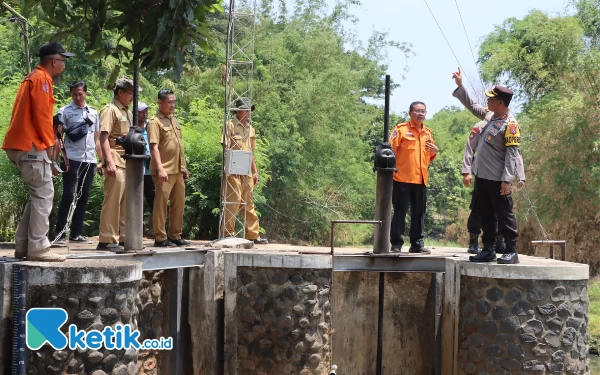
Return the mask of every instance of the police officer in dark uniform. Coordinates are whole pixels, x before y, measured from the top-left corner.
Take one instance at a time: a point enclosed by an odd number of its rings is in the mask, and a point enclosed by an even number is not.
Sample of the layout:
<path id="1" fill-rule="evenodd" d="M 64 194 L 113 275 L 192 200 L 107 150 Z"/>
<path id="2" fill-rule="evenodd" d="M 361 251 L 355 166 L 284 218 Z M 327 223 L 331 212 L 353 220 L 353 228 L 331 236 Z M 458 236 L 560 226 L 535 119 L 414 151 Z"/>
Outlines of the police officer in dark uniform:
<path id="1" fill-rule="evenodd" d="M 479 246 L 479 237 L 481 233 L 481 221 L 477 212 L 475 200 L 474 191 L 471 191 L 471 200 L 469 206 L 470 212 L 467 222 L 467 227 L 469 235 L 469 242 L 468 253 L 474 254 L 478 254 L 481 250 Z M 506 248 L 504 242 L 503 238 L 501 233 L 498 233 L 494 247 L 494 251 L 497 253 L 504 254 Z"/>
<path id="2" fill-rule="evenodd" d="M 518 236 L 517 223 L 512 208 L 511 182 L 515 180 L 521 183 L 525 181 L 523 161 L 520 149 L 520 129 L 514 116 L 508 108 L 513 95 L 511 90 L 502 86 L 496 86 L 490 91 L 484 92 L 488 98 L 487 108 L 475 103 L 462 84 L 462 75 L 460 69 L 452 75 L 458 87 L 453 93 L 474 115 L 483 120 L 475 125 L 467 139 L 463 160 L 463 184 L 470 187 L 472 180 L 471 173 L 475 174 L 474 196 L 477 213 L 481 221 L 483 249 L 479 254 L 470 257 L 471 262 L 488 262 L 496 260 L 494 244 L 498 230 L 505 239 L 506 247 L 505 254 L 496 261 L 501 264 L 515 264 L 519 263 L 516 247 Z"/>

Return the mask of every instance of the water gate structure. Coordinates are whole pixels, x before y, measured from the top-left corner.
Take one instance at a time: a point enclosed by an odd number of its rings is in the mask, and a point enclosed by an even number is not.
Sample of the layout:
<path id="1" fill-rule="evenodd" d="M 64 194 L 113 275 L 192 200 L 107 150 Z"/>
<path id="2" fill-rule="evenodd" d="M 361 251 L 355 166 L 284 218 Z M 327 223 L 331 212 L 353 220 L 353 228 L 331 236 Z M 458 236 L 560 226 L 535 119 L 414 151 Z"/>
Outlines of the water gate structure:
<path id="1" fill-rule="evenodd" d="M 434 248 L 431 255 L 374 254 L 367 249 L 338 248 L 332 257 L 329 249 L 270 244 L 259 249 L 217 249 L 211 248 L 160 250 L 135 254 L 100 253 L 83 249 L 74 250 L 64 264 L 17 262 L 7 256 L 0 265 L 0 284 L 4 293 L 0 303 L 2 317 L 0 374 L 225 374 L 229 375 L 272 374 L 330 374 L 336 365 L 335 374 L 505 374 L 588 374 L 588 266 L 541 257 L 523 256 L 520 265 L 476 264 L 469 262 L 465 248 Z M 69 314 L 69 322 L 84 330 L 97 329 L 110 325 L 129 324 L 141 331 L 141 338 L 173 337 L 172 351 L 134 350 L 55 350 L 47 345 L 36 351 L 28 350 L 19 339 L 19 312 L 34 307 L 63 307 Z M 379 294 L 380 272 L 384 281 L 382 310 L 381 369 L 377 367 Z M 11 368 L 21 360 L 25 365 Z"/>

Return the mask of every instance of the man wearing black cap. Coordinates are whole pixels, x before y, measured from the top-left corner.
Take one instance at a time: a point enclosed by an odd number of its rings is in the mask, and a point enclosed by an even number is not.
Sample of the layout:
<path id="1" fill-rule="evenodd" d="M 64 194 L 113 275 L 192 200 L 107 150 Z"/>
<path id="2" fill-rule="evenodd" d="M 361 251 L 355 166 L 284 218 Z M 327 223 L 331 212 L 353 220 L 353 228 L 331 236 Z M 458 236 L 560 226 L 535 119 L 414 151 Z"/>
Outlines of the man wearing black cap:
<path id="1" fill-rule="evenodd" d="M 462 171 L 464 185 L 468 187 L 473 183 L 471 173 L 475 174 L 475 183 L 474 192 L 476 209 L 481 221 L 483 249 L 479 254 L 470 257 L 471 262 L 488 262 L 496 260 L 494 245 L 496 235 L 499 230 L 504 237 L 506 246 L 505 253 L 496 261 L 501 264 L 515 264 L 519 263 L 516 247 L 518 236 L 517 223 L 512 208 L 511 181 L 524 182 L 525 178 L 522 155 L 519 148 L 521 136 L 520 128 L 508 107 L 513 95 L 511 90 L 502 86 L 496 86 L 490 91 L 484 92 L 488 98 L 487 108 L 475 103 L 462 85 L 462 75 L 460 69 L 452 75 L 458 87 L 453 93 L 473 114 L 482 120 L 472 130 L 467 141 L 464 154 Z M 473 158 L 477 150 L 477 158 Z"/>
<path id="2" fill-rule="evenodd" d="M 10 124 L 6 134 L 2 148 L 20 171 L 21 177 L 28 187 L 29 197 L 15 236 L 15 257 L 36 261 L 60 262 L 65 260 L 64 256 L 50 251 L 50 243 L 47 237 L 49 229 L 49 216 L 51 212 L 54 193 L 51 164 L 52 151 L 55 141 L 53 125 L 53 108 L 55 101 L 53 94 L 53 77 L 57 76 L 64 70 L 67 58 L 75 55 L 65 51 L 59 43 L 47 43 L 41 47 L 38 55 L 40 59 L 39 65 L 30 74 L 26 76 L 19 87 L 13 108 Z"/>

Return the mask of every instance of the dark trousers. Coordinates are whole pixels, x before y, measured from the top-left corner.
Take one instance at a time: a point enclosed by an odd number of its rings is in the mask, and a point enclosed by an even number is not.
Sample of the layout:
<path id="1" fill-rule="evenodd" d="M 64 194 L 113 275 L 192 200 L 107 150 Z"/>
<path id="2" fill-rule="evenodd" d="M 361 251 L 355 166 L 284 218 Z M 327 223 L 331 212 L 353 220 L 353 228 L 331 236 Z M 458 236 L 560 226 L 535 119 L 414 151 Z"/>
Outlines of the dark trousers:
<path id="1" fill-rule="evenodd" d="M 144 175 L 144 195 L 146 202 L 149 207 L 149 211 L 150 215 L 148 221 L 148 225 L 147 229 L 153 231 L 153 217 L 152 217 L 155 195 L 155 187 L 154 182 L 151 175 Z"/>
<path id="2" fill-rule="evenodd" d="M 497 235 L 498 230 L 504 238 L 507 249 L 515 249 L 518 237 L 518 231 L 516 219 L 513 212 L 513 200 L 511 194 L 505 195 L 500 195 L 501 182 L 484 179 L 476 177 L 474 192 L 476 208 L 477 213 L 481 221 L 481 226 L 483 231 L 482 240 L 484 246 L 493 246 Z"/>
<path id="3" fill-rule="evenodd" d="M 392 202 L 394 210 L 391 226 L 390 241 L 393 246 L 402 246 L 404 242 L 401 236 L 405 233 L 406 215 L 410 205 L 411 219 L 411 223 L 409 235 L 411 245 L 416 247 L 424 245 L 424 218 L 427 199 L 427 187 L 423 184 L 418 184 L 404 183 L 393 181 L 393 189 Z"/>
<path id="4" fill-rule="evenodd" d="M 69 159 L 70 167 L 68 172 L 63 173 L 63 191 L 57 215 L 56 228 L 56 235 L 65 229 L 70 206 L 74 199 L 74 193 L 78 196 L 72 218 L 70 234 L 70 237 L 75 237 L 83 234 L 83 225 L 90 191 L 96 171 L 97 167 L 96 163 L 83 163 Z M 63 161 L 61 168 L 66 169 Z"/>
<path id="5" fill-rule="evenodd" d="M 151 175 L 144 175 L 144 195 L 146 202 L 149 207 L 150 214 L 152 214 L 154 202 L 155 194 L 155 186 Z"/>
<path id="6" fill-rule="evenodd" d="M 468 233 L 480 235 L 481 231 L 481 222 L 477 213 L 476 209 L 474 193 L 474 189 L 471 194 L 472 195 L 470 204 L 469 209 L 471 210 L 468 218 L 467 225 Z"/>

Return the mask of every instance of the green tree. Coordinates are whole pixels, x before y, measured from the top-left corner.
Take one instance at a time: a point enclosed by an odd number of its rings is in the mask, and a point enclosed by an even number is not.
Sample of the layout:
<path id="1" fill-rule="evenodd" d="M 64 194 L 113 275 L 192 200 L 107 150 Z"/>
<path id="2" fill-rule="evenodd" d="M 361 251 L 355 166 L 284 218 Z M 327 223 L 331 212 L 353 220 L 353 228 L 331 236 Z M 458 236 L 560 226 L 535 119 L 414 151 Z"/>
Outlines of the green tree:
<path id="1" fill-rule="evenodd" d="M 574 71 L 577 59 L 583 48 L 583 29 L 574 16 L 552 18 L 540 11 L 533 11 L 522 20 L 510 18 L 505 21 L 490 34 L 481 45 L 479 59 L 484 80 L 491 82 L 500 81 L 512 87 L 519 87 L 524 95 L 534 99 L 561 86 L 564 82 L 561 77 Z"/>

